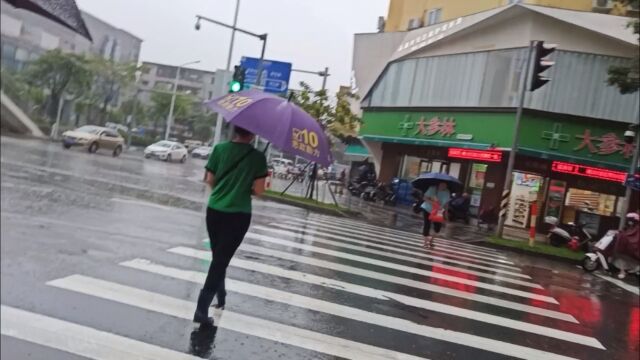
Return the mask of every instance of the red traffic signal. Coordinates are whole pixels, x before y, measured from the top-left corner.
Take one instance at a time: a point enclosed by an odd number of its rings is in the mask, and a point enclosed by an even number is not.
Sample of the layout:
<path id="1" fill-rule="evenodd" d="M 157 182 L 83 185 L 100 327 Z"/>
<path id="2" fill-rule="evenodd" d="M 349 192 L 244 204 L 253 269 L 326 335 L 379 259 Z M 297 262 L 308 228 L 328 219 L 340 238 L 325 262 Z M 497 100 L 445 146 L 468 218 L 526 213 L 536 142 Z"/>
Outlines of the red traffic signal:
<path id="1" fill-rule="evenodd" d="M 534 54 L 533 74 L 529 90 L 534 91 L 548 83 L 551 79 L 541 74 L 553 66 L 555 62 L 549 60 L 547 57 L 555 51 L 557 46 L 556 44 L 545 44 L 544 41 L 537 41 L 535 45 Z"/>

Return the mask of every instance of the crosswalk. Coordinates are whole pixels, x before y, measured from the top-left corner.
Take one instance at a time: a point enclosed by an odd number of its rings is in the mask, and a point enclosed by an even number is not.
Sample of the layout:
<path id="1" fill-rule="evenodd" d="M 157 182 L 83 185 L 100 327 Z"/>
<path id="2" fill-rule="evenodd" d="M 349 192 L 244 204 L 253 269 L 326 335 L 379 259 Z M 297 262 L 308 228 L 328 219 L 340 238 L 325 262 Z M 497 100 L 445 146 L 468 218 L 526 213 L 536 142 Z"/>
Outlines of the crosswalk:
<path id="1" fill-rule="evenodd" d="M 215 312 L 217 328 L 247 337 L 245 341 L 266 341 L 270 346 L 303 349 L 309 358 L 386 359 L 427 359 L 476 357 L 482 359 L 569 359 L 586 358 L 588 354 L 605 354 L 606 347 L 573 316 L 562 311 L 557 300 L 502 252 L 474 245 L 437 238 L 433 248 L 423 248 L 420 235 L 349 220 L 317 215 L 302 219 L 278 217 L 254 223 L 228 268 L 226 286 L 228 294 L 226 310 Z M 207 238 L 197 244 L 167 247 L 161 256 L 138 254 L 112 265 L 128 275 L 120 277 L 91 272 L 71 274 L 48 281 L 45 286 L 66 297 L 91 299 L 130 314 L 142 312 L 145 316 L 169 318 L 190 327 L 194 308 L 193 295 L 204 281 L 211 256 Z M 50 316 L 2 304 L 2 335 L 91 359 L 195 359 L 199 356 L 185 352 L 183 344 L 150 343 L 148 339 L 102 325 L 99 317 L 83 323 L 81 319 Z M 180 291 L 170 289 L 164 284 L 180 284 Z M 191 289 L 188 298 L 184 296 L 184 288 Z M 304 358 L 299 354 L 287 358 Z"/>

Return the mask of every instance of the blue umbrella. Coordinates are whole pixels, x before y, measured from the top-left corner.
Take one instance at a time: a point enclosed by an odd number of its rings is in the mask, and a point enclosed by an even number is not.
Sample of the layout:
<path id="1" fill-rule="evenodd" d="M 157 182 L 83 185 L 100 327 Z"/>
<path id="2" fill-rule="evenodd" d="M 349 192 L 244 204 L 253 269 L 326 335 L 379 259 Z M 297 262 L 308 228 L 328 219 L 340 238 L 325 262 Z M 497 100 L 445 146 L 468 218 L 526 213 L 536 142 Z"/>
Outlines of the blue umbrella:
<path id="1" fill-rule="evenodd" d="M 460 192 L 463 187 L 462 183 L 456 178 L 447 174 L 441 173 L 422 173 L 417 178 L 412 181 L 412 185 L 417 189 L 423 192 L 427 191 L 429 187 L 433 186 L 437 186 L 440 182 L 445 182 L 451 192 Z"/>

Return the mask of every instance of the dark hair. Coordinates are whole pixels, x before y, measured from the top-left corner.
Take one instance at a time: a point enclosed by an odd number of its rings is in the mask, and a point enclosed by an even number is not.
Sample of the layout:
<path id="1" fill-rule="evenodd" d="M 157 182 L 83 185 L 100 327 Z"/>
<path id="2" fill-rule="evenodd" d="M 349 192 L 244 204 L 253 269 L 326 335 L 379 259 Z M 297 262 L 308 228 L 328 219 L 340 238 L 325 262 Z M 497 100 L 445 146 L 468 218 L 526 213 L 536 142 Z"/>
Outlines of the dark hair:
<path id="1" fill-rule="evenodd" d="M 254 135 L 253 133 L 243 128 L 235 126 L 234 129 L 234 133 L 240 137 L 246 138 Z"/>

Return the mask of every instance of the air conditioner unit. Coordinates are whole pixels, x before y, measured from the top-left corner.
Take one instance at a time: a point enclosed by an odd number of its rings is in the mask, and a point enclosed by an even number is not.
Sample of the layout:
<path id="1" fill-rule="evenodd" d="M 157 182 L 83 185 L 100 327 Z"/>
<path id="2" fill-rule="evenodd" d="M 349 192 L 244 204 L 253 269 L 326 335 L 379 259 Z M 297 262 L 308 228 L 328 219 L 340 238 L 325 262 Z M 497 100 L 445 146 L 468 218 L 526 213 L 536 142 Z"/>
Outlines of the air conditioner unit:
<path id="1" fill-rule="evenodd" d="M 593 0 L 593 11 L 601 12 L 602 11 L 609 11 L 613 8 L 614 2 L 613 0 Z"/>
<path id="2" fill-rule="evenodd" d="M 422 20 L 419 18 L 413 18 L 409 20 L 408 26 L 408 30 L 411 30 L 416 29 L 422 27 Z"/>
<path id="3" fill-rule="evenodd" d="M 379 16 L 378 18 L 378 22 L 377 27 L 378 32 L 384 32 L 385 27 L 386 23 L 385 19 L 383 16 Z"/>

